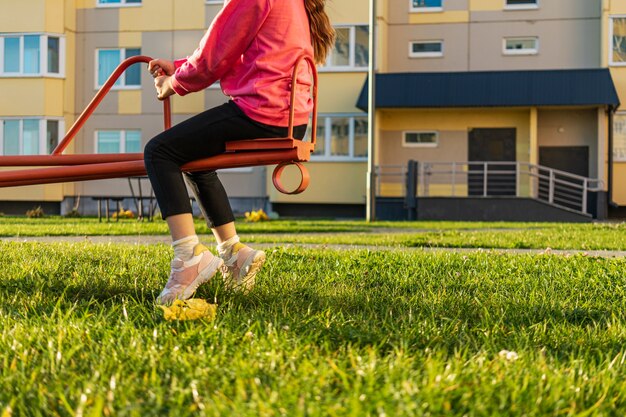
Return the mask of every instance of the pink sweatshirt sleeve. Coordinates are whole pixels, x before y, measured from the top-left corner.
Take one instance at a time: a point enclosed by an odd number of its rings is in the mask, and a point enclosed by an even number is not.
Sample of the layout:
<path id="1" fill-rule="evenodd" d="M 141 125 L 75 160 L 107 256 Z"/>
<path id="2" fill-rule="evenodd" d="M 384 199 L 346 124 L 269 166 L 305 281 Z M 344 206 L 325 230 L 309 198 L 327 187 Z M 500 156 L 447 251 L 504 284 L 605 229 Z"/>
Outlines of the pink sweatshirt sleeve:
<path id="1" fill-rule="evenodd" d="M 272 0 L 226 0 L 224 7 L 216 17 L 200 42 L 199 46 L 192 55 L 185 59 L 175 61 L 176 70 L 172 78 L 172 86 L 175 92 L 181 96 L 204 89 L 218 80 L 238 61 L 254 39 L 257 33 L 270 12 Z"/>

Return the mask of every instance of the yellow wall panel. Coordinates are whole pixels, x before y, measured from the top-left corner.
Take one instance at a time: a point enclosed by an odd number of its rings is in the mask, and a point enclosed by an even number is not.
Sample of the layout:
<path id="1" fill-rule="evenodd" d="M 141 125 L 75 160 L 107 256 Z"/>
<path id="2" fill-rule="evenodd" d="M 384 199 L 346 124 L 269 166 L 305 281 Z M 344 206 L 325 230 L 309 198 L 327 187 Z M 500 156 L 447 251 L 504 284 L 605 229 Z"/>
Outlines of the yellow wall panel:
<path id="1" fill-rule="evenodd" d="M 319 110 L 320 113 L 344 112 L 361 112 L 356 107 L 356 102 L 366 79 L 368 73 L 363 72 L 359 73 L 320 73 L 319 82 L 318 98 Z"/>
<path id="2" fill-rule="evenodd" d="M 496 11 L 503 10 L 504 0 L 470 0 L 470 11 Z"/>
<path id="3" fill-rule="evenodd" d="M 609 0 L 608 3 L 609 3 L 609 7 L 608 9 L 610 14 L 626 14 L 626 3 L 622 0 Z"/>
<path id="4" fill-rule="evenodd" d="M 7 78 L 5 79 L 0 79 L 0 89 L 3 97 L 10 97 L 10 100 L 0 100 L 0 115 L 7 116 L 22 116 L 43 115 L 45 112 L 45 84 L 44 79 L 40 78 L 31 79 L 25 78 Z"/>
<path id="5" fill-rule="evenodd" d="M 150 0 L 143 2 L 141 7 L 121 7 L 119 10 L 119 31 L 126 31 L 171 30 L 173 20 L 172 15 L 173 9 L 172 0 Z"/>
<path id="6" fill-rule="evenodd" d="M 353 204 L 365 204 L 365 183 L 367 168 L 366 162 L 348 162 L 344 163 L 336 162 L 311 162 L 306 164 L 311 176 L 311 182 L 306 191 L 298 195 L 285 195 L 278 192 L 271 183 L 271 175 L 268 175 L 268 189 L 271 202 L 302 203 Z M 300 180 L 299 170 L 293 167 L 288 167 L 283 173 L 282 179 L 284 186 L 288 189 L 295 189 Z M 273 170 L 273 166 L 267 170 L 270 174 Z"/>
<path id="7" fill-rule="evenodd" d="M 172 97 L 172 109 L 173 113 L 180 114 L 194 114 L 199 113 L 205 110 L 205 91 L 195 92 L 196 93 L 189 94 L 183 97 L 175 96 Z"/>
<path id="8" fill-rule="evenodd" d="M 95 8 L 96 6 L 96 0 L 75 0 L 76 6 L 74 6 L 78 9 L 82 9 Z"/>
<path id="9" fill-rule="evenodd" d="M 446 11 L 448 12 L 433 13 L 417 12 L 409 14 L 409 24 L 425 24 L 448 23 L 454 23 L 469 22 L 469 11 Z"/>
<path id="10" fill-rule="evenodd" d="M 335 0 L 333 1 L 326 2 L 325 8 L 333 25 L 346 24 L 367 24 L 369 21 L 369 2 L 362 0 Z"/>
<path id="11" fill-rule="evenodd" d="M 613 201 L 622 206 L 626 206 L 626 163 L 621 163 L 619 162 L 614 164 L 613 181 Z"/>
<path id="12" fill-rule="evenodd" d="M 64 113 L 63 105 L 64 101 L 64 86 L 65 82 L 61 79 L 44 79 L 45 97 L 44 115 L 49 116 L 62 117 Z"/>
<path id="13" fill-rule="evenodd" d="M 142 96 L 142 90 L 133 90 L 129 91 L 120 91 L 118 95 L 118 114 L 142 114 L 142 104 L 141 100 Z"/>
<path id="14" fill-rule="evenodd" d="M 63 33 L 65 30 L 65 13 L 64 0 L 47 0 L 45 3 L 45 31 L 53 33 Z"/>
<path id="15" fill-rule="evenodd" d="M 528 162 L 530 158 L 530 109 L 514 110 L 500 109 L 496 110 L 475 108 L 477 109 L 456 109 L 434 110 L 429 109 L 417 110 L 385 110 L 379 120 L 378 129 L 392 131 L 409 130 L 461 131 L 466 132 L 473 128 L 516 128 L 516 160 L 522 162 Z M 393 164 L 393 161 L 386 161 L 385 164 Z"/>
<path id="16" fill-rule="evenodd" d="M 45 30 L 45 11 L 44 0 L 21 0 L 19 1 L 11 1 L 10 12 L 5 12 L 8 6 L 3 6 L 3 12 L 0 13 L 0 32 L 41 32 Z"/>
<path id="17" fill-rule="evenodd" d="M 199 2 L 195 0 L 174 0 L 174 30 L 184 30 L 204 28 L 206 27 L 205 16 L 205 6 L 204 2 Z"/>
<path id="18" fill-rule="evenodd" d="M 134 48 L 142 46 L 142 32 L 119 32 L 119 38 L 118 42 L 120 47 L 130 48 Z"/>

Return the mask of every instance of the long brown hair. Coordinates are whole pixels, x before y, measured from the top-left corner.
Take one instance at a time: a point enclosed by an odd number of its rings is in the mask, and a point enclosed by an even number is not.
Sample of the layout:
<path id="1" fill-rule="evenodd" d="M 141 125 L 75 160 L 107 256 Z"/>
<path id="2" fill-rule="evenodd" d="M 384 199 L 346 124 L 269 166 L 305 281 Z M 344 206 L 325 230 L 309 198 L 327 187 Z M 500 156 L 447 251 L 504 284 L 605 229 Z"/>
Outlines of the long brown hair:
<path id="1" fill-rule="evenodd" d="M 311 39 L 314 52 L 314 58 L 317 64 L 324 63 L 329 52 L 333 47 L 335 39 L 335 31 L 331 24 L 329 19 L 324 9 L 326 0 L 304 0 L 305 7 L 309 20 Z"/>

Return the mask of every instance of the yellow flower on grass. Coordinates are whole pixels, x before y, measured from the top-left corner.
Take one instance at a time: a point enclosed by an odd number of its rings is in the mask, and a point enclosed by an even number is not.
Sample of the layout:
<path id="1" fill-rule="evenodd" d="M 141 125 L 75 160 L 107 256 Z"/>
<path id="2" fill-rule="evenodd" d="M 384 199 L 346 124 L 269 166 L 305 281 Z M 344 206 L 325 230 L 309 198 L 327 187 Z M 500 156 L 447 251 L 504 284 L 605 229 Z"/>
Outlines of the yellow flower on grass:
<path id="1" fill-rule="evenodd" d="M 267 214 L 261 209 L 257 210 L 259 211 L 246 212 L 244 213 L 246 222 L 250 222 L 266 221 L 270 219 L 269 218 Z"/>
<path id="2" fill-rule="evenodd" d="M 192 320 L 203 319 L 211 321 L 215 319 L 217 307 L 217 304 L 208 304 L 205 300 L 197 298 L 199 299 L 176 300 L 169 306 L 158 306 L 163 310 L 165 319 L 169 321 L 178 320 Z"/>

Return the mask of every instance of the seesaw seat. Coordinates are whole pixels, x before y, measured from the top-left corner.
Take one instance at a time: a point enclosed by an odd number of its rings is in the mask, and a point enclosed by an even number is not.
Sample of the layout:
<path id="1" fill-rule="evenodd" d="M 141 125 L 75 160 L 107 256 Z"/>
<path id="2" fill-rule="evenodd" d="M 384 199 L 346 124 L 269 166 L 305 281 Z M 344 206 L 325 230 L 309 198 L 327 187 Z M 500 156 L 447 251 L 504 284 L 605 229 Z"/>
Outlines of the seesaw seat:
<path id="1" fill-rule="evenodd" d="M 37 166 L 41 168 L 26 169 L 0 172 L 0 187 L 7 187 L 139 176 L 146 174 L 142 153 L 126 154 L 99 154 L 63 155 L 63 152 L 117 80 L 127 68 L 136 63 L 149 63 L 152 59 L 145 56 L 136 56 L 127 59 L 120 64 L 73 125 L 51 155 L 0 156 L 0 166 Z M 309 160 L 315 146 L 317 119 L 317 72 L 312 57 L 302 56 L 297 59 L 293 69 L 291 86 L 297 85 L 298 70 L 302 61 L 306 61 L 311 71 L 313 80 L 311 92 L 313 102 L 311 142 L 298 140 L 293 137 L 295 94 L 297 89 L 293 88 L 290 94 L 290 106 L 288 136 L 284 138 L 264 138 L 227 142 L 225 153 L 191 162 L 182 166 L 182 170 L 187 172 L 267 165 L 277 165 L 272 175 L 273 183 L 278 191 L 287 194 L 296 194 L 305 190 L 310 180 L 308 170 L 301 163 Z M 280 178 L 284 168 L 289 165 L 294 165 L 300 170 L 302 177 L 300 184 L 295 190 L 287 191 L 282 185 Z M 164 101 L 164 127 L 168 130 L 171 126 L 171 115 L 169 99 Z"/>

